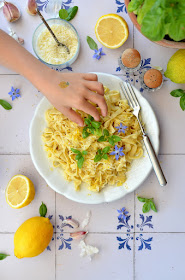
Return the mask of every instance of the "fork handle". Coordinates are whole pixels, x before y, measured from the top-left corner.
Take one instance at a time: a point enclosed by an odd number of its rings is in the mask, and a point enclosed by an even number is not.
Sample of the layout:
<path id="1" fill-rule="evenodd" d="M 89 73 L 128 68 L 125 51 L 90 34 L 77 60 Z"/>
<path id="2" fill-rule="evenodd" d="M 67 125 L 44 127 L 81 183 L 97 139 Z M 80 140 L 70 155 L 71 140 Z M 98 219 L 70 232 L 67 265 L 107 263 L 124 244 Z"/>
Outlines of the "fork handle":
<path id="1" fill-rule="evenodd" d="M 158 179 L 159 183 L 161 186 L 165 186 L 167 183 L 166 179 L 164 175 L 159 162 L 156 154 L 153 147 L 151 142 L 149 138 L 145 133 L 143 136 L 144 143 L 148 154 L 154 170 Z"/>

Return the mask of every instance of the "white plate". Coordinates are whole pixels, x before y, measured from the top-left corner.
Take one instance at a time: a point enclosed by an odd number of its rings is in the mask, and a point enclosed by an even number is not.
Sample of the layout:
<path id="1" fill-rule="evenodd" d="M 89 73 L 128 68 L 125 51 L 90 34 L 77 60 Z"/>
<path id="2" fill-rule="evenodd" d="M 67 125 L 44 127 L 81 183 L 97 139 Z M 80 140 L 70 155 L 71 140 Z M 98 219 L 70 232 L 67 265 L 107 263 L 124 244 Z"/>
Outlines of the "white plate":
<path id="1" fill-rule="evenodd" d="M 84 186 L 82 184 L 81 190 L 77 192 L 75 191 L 73 183 L 65 180 L 62 173 L 61 169 L 57 168 L 52 168 L 52 164 L 47 157 L 46 153 L 43 148 L 43 144 L 41 136 L 46 126 L 46 123 L 44 115 L 46 110 L 52 106 L 46 98 L 43 98 L 37 107 L 30 126 L 30 151 L 32 160 L 37 170 L 51 188 L 57 192 L 76 202 L 90 204 L 97 204 L 105 202 L 110 202 L 121 198 L 128 193 L 133 191 L 140 186 L 148 176 L 152 168 L 151 164 L 146 151 L 144 151 L 144 156 L 138 160 L 134 160 L 132 164 L 131 169 L 127 174 L 127 180 L 121 187 L 107 186 L 99 193 L 94 193 L 90 191 Z M 159 126 L 155 115 L 151 107 L 145 98 L 141 95 L 139 91 L 135 89 L 136 94 L 142 109 L 142 119 L 145 124 L 146 130 L 157 154 L 159 150 Z M 98 76 L 98 80 L 101 82 L 111 90 L 119 90 L 121 94 L 119 83 L 123 81 L 115 76 L 102 73 L 96 73 Z"/>

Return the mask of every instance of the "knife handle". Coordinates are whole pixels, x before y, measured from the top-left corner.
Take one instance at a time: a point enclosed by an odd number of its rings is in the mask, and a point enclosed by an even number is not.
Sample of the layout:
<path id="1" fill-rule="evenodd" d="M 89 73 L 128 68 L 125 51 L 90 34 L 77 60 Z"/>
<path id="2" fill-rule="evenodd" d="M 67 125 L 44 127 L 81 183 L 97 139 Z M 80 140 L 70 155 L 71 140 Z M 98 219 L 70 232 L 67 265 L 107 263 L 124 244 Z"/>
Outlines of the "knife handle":
<path id="1" fill-rule="evenodd" d="M 165 186 L 167 183 L 166 179 L 164 175 L 159 162 L 156 154 L 149 138 L 145 133 L 143 136 L 143 140 L 148 154 L 151 162 L 153 166 L 153 168 L 158 179 L 159 183 L 161 186 Z"/>

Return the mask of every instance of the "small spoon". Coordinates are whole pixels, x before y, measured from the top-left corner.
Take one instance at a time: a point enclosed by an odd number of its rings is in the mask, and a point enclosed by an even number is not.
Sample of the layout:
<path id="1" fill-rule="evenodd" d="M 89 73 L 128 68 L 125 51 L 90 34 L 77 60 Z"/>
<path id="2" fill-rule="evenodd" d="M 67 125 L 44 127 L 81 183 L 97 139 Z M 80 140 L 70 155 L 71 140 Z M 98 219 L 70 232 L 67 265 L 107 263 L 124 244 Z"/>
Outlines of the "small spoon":
<path id="1" fill-rule="evenodd" d="M 69 48 L 64 44 L 58 41 L 58 40 L 50 27 L 42 15 L 38 9 L 37 8 L 37 12 L 43 22 L 51 34 L 55 40 L 58 46 L 62 46 L 66 48 L 67 52 L 70 53 Z"/>

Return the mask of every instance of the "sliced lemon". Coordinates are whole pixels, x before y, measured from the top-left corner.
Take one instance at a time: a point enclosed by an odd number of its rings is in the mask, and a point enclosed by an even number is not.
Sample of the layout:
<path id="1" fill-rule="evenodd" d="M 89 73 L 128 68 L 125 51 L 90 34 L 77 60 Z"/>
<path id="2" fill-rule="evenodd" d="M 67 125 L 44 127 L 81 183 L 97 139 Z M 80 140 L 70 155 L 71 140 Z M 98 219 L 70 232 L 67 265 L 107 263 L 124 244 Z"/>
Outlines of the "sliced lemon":
<path id="1" fill-rule="evenodd" d="M 30 179 L 23 175 L 16 175 L 12 177 L 12 178 L 9 182 L 5 192 L 6 200 L 7 202 L 11 207 L 16 209 L 21 208 L 29 204 L 34 199 L 35 193 L 34 185 Z"/>
<path id="2" fill-rule="evenodd" d="M 95 33 L 98 40 L 101 44 L 108 48 L 115 49 L 123 45 L 126 40 L 128 39 L 129 31 L 128 26 L 125 20 L 120 16 L 116 14 L 108 14 L 99 18 L 96 24 L 95 29 Z"/>

